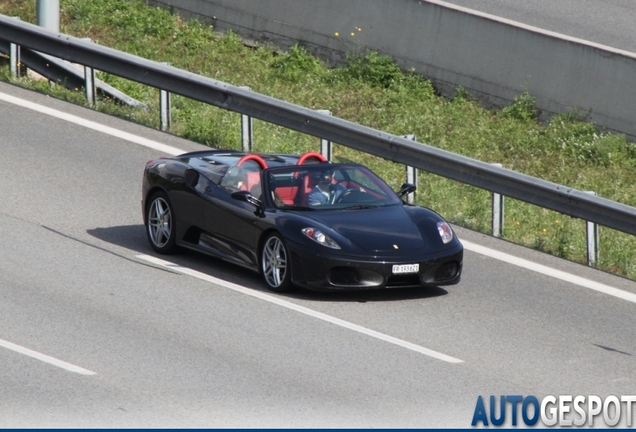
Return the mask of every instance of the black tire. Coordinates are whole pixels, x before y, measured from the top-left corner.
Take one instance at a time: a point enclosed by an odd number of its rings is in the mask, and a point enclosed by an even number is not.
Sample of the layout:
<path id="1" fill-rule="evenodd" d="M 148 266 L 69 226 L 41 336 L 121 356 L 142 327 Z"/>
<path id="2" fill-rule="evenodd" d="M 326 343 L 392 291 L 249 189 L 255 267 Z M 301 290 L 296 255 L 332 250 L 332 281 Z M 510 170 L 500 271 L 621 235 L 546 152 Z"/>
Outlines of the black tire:
<path id="1" fill-rule="evenodd" d="M 287 292 L 292 291 L 294 287 L 291 281 L 291 257 L 284 241 L 279 234 L 274 233 L 269 235 L 263 243 L 261 250 L 260 261 L 260 269 L 264 280 L 270 290 L 276 292 Z"/>
<path id="2" fill-rule="evenodd" d="M 159 191 L 154 193 L 148 201 L 146 212 L 146 233 L 151 247 L 157 252 L 161 254 L 170 254 L 176 252 L 176 217 L 170 200 L 167 194 L 163 191 Z"/>

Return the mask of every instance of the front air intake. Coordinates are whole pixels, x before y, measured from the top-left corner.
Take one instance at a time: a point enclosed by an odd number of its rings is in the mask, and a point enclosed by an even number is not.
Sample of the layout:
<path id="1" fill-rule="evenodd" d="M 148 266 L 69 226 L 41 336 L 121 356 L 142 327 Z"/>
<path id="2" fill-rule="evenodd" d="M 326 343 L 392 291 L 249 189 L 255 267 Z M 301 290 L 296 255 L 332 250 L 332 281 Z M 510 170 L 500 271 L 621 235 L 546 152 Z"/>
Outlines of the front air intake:
<path id="1" fill-rule="evenodd" d="M 450 262 L 443 265 L 436 271 L 435 276 L 435 281 L 439 281 L 439 282 L 443 281 L 450 280 L 456 277 L 458 273 L 459 267 L 457 262 Z"/>
<path id="2" fill-rule="evenodd" d="M 361 281 L 360 275 L 356 269 L 345 267 L 336 267 L 331 270 L 329 278 L 330 281 L 333 285 L 344 286 L 350 285 L 355 286 L 359 285 Z"/>

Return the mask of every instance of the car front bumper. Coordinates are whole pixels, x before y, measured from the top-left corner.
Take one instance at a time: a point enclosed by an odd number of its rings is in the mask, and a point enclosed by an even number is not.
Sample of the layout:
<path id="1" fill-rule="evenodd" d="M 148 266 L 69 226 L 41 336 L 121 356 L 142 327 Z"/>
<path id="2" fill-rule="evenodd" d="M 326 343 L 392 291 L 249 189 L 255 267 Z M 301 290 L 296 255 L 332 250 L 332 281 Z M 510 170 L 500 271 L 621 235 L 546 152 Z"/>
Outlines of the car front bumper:
<path id="1" fill-rule="evenodd" d="M 306 249 L 297 245 L 289 245 L 292 258 L 292 279 L 294 284 L 308 289 L 321 291 L 334 290 L 340 291 L 414 287 L 451 285 L 456 284 L 460 281 L 462 269 L 463 247 L 459 242 L 455 247 L 437 253 L 405 255 L 394 257 L 384 257 L 380 256 L 367 258 L 353 257 L 322 251 L 318 252 L 314 249 Z M 420 264 L 418 273 L 393 274 L 393 265 Z"/>

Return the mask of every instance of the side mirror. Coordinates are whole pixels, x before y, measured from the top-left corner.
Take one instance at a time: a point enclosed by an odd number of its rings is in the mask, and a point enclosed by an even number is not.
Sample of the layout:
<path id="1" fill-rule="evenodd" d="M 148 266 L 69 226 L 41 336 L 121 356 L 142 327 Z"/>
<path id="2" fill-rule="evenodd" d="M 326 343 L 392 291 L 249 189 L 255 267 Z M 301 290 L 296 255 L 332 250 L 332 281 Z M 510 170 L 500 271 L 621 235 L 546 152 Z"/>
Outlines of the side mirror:
<path id="1" fill-rule="evenodd" d="M 231 197 L 236 200 L 246 202 L 256 207 L 255 215 L 259 216 L 265 215 L 264 214 L 262 206 L 262 201 L 252 195 L 247 191 L 240 190 L 242 191 L 238 191 L 231 193 Z"/>
<path id="2" fill-rule="evenodd" d="M 401 198 L 410 193 L 415 192 L 417 188 L 415 185 L 408 183 L 404 183 L 401 187 L 399 191 L 398 190 L 397 195 Z"/>

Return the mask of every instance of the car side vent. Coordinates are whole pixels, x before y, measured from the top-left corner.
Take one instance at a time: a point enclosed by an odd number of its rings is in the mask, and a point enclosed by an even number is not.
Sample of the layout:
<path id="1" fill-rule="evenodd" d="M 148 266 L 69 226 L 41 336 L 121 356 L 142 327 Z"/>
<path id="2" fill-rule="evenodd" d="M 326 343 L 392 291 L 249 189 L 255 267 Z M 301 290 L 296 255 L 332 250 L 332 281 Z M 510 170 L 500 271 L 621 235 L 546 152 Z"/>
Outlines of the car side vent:
<path id="1" fill-rule="evenodd" d="M 185 182 L 189 187 L 194 188 L 195 188 L 198 182 L 199 178 L 199 173 L 192 169 L 187 169 L 185 172 L 184 179 L 185 177 Z"/>

